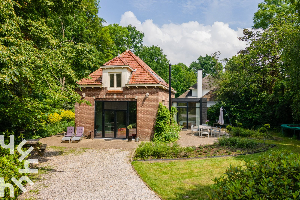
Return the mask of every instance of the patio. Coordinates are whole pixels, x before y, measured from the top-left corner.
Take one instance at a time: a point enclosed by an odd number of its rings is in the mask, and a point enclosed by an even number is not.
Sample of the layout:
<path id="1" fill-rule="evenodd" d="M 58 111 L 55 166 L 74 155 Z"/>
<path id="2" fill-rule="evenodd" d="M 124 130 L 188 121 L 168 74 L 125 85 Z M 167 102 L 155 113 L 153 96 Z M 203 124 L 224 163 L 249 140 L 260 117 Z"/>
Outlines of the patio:
<path id="1" fill-rule="evenodd" d="M 80 148 L 103 149 L 121 149 L 132 150 L 136 149 L 141 142 L 136 142 L 133 140 L 132 142 L 128 142 L 127 139 L 113 139 L 108 141 L 104 139 L 87 139 L 83 138 L 80 142 L 76 143 L 61 143 L 62 137 L 64 136 L 60 135 L 56 135 L 54 136 L 40 139 L 39 141 L 44 144 L 47 144 L 48 147 L 55 146 L 59 147 L 76 148 Z M 178 144 L 185 147 L 186 146 L 196 146 L 208 144 L 213 144 L 217 139 L 216 137 L 204 138 L 199 137 L 196 132 L 196 135 L 192 134 L 191 130 L 180 131 L 180 139 L 178 140 Z"/>

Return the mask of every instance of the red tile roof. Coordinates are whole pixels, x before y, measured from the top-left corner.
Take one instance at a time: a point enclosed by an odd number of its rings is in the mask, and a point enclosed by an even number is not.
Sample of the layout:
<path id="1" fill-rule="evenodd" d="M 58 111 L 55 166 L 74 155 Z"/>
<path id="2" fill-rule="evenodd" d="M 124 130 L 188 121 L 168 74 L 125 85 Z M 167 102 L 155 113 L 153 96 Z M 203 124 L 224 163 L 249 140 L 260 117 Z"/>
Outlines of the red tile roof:
<path id="1" fill-rule="evenodd" d="M 129 50 L 128 50 L 104 64 L 104 66 L 128 66 L 132 68 L 134 70 L 131 75 L 130 79 L 127 85 L 150 84 L 159 84 L 165 86 L 165 87 L 169 87 L 167 83 L 159 76 L 143 61 L 137 56 Z M 79 81 L 79 85 L 101 85 L 102 83 L 102 70 L 100 67 L 99 69 L 89 75 L 90 78 L 85 78 Z"/>

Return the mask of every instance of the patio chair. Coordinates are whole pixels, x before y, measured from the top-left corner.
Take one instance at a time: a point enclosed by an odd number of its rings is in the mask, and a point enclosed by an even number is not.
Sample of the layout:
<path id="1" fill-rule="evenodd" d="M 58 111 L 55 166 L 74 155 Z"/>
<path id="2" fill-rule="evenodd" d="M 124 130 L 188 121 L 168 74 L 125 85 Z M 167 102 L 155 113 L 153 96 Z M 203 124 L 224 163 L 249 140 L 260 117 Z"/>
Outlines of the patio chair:
<path id="1" fill-rule="evenodd" d="M 211 131 L 211 135 L 214 135 L 214 137 L 220 137 L 221 131 L 221 129 L 217 127 L 212 127 Z"/>
<path id="2" fill-rule="evenodd" d="M 193 134 L 194 130 L 196 133 L 198 130 L 198 126 L 191 125 L 191 130 Z"/>
<path id="3" fill-rule="evenodd" d="M 69 141 L 70 144 L 71 139 L 74 135 L 74 127 L 67 127 L 67 131 L 68 132 L 64 133 L 64 138 L 63 136 L 62 141 Z"/>
<path id="4" fill-rule="evenodd" d="M 73 138 L 72 136 L 71 142 L 76 141 L 80 141 L 82 139 L 84 132 L 84 127 L 77 127 L 76 132 L 76 134 Z"/>
<path id="5" fill-rule="evenodd" d="M 202 138 L 202 135 L 208 135 L 208 139 L 209 137 L 209 135 L 211 131 L 211 127 L 207 126 L 203 126 L 199 125 L 200 135 Z"/>

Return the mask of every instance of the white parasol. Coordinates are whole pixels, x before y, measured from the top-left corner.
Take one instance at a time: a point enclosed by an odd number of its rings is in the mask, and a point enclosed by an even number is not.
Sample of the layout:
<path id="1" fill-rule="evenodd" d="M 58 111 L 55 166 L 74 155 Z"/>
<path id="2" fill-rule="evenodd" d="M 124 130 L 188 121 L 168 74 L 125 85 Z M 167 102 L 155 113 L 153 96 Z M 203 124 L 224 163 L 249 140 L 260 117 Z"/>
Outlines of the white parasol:
<path id="1" fill-rule="evenodd" d="M 223 113 L 223 109 L 221 106 L 220 111 L 220 113 L 218 123 L 221 125 L 225 124 L 224 123 Z"/>

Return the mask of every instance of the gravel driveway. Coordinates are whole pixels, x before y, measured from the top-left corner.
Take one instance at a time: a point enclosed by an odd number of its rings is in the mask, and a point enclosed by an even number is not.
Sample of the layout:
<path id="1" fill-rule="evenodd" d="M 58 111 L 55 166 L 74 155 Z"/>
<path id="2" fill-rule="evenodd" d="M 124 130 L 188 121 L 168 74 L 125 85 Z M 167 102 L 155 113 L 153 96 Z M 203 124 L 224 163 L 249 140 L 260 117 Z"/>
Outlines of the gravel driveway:
<path id="1" fill-rule="evenodd" d="M 91 149 L 81 150 L 81 152 L 70 153 L 72 154 L 51 156 L 51 151 L 54 150 L 49 149 L 43 158 L 50 159 L 45 162 L 40 164 L 39 166 L 47 166 L 51 168 L 49 172 L 42 175 L 42 179 L 36 182 L 33 186 L 29 186 L 26 193 L 19 197 L 19 199 L 26 199 L 30 198 L 37 199 L 53 199 L 57 200 L 62 199 L 94 199 L 107 199 L 111 200 L 118 199 L 133 199 L 150 200 L 160 199 L 154 192 L 149 189 L 134 171 L 129 161 L 130 151 L 117 149 Z"/>

